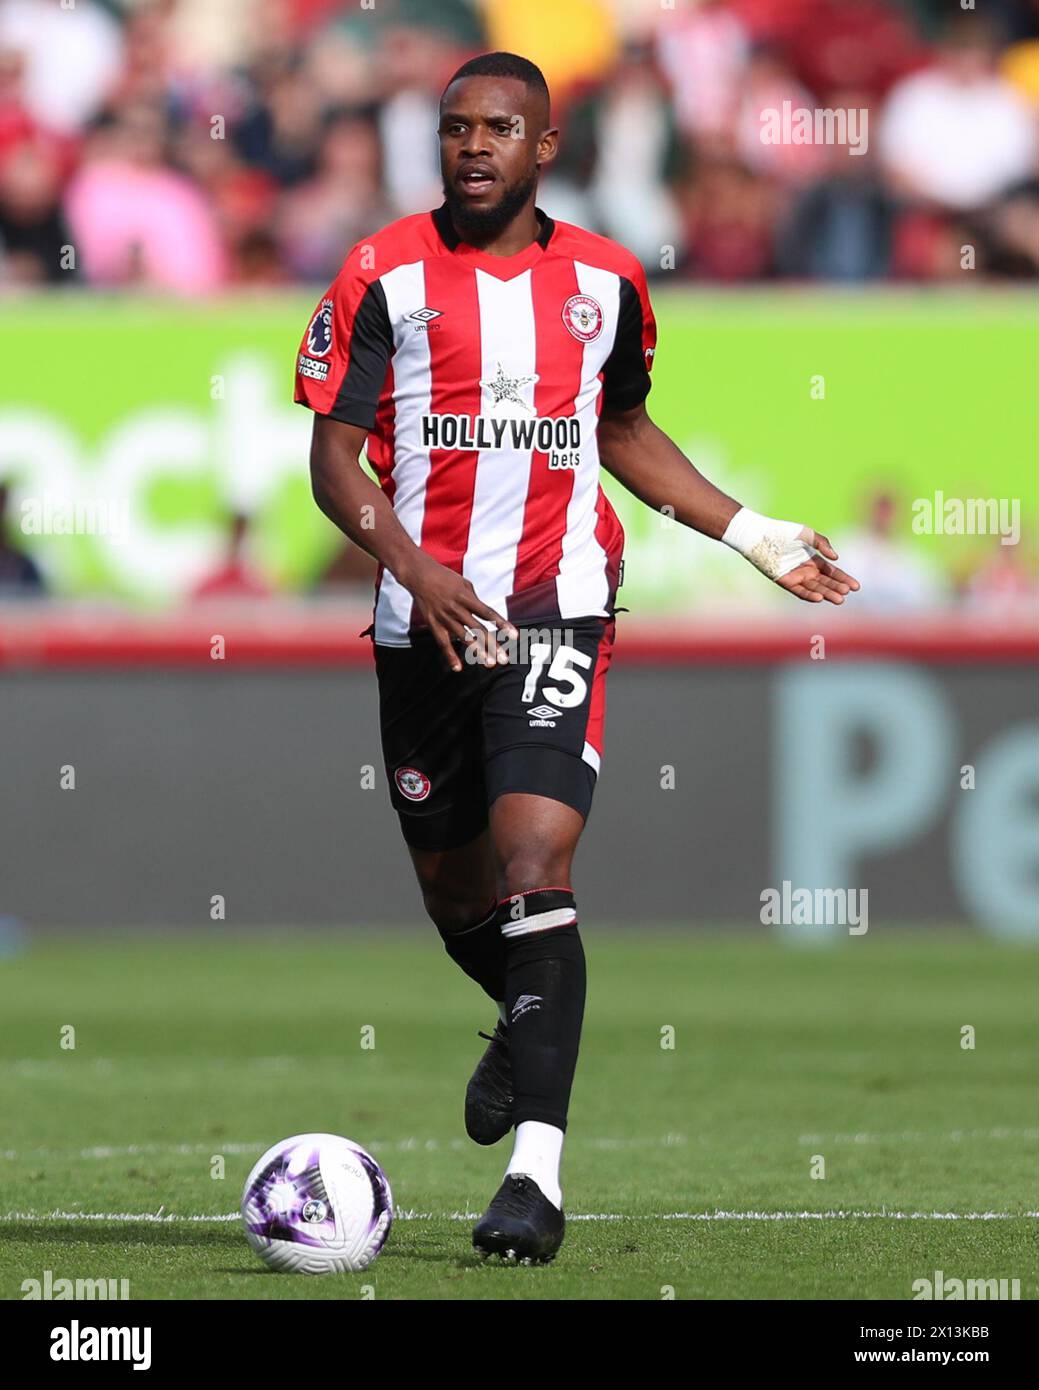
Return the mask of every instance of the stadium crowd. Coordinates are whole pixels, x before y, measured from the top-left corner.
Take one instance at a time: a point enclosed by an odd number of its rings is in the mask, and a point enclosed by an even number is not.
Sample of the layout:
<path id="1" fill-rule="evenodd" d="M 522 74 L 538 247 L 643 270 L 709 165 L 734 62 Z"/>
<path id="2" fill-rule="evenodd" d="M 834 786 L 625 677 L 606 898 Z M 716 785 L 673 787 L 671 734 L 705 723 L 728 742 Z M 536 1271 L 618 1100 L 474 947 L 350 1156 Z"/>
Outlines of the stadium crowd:
<path id="1" fill-rule="evenodd" d="M 75 282 L 203 294 L 229 287 L 329 281 L 352 242 L 390 219 L 440 202 L 435 130 L 437 98 L 452 69 L 476 51 L 506 47 L 534 57 L 547 73 L 565 143 L 540 197 L 547 211 L 630 244 L 652 274 L 725 284 L 777 279 L 954 281 L 974 277 L 1027 279 L 1039 276 L 1039 0 L 987 0 L 983 14 L 936 0 L 463 0 L 0 0 L 0 285 Z M 857 140 L 799 143 L 797 113 L 844 112 Z M 777 114 L 788 113 L 781 139 L 766 135 Z"/>

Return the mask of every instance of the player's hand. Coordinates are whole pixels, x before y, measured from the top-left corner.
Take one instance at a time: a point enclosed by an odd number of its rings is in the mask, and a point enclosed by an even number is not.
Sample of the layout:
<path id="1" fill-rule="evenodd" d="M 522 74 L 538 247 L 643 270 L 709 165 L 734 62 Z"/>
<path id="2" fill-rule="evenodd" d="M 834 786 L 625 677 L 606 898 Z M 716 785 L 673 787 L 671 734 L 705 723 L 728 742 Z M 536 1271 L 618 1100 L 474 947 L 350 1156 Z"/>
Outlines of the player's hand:
<path id="1" fill-rule="evenodd" d="M 861 588 L 858 581 L 829 562 L 838 558 L 828 538 L 799 523 L 772 519 L 742 506 L 731 518 L 721 540 L 741 554 L 761 572 L 783 589 L 808 602 L 828 601 L 840 605 L 848 594 Z"/>
<path id="2" fill-rule="evenodd" d="M 423 615 L 451 670 L 459 673 L 463 668 L 462 661 L 452 641 L 459 639 L 469 647 L 472 660 L 488 667 L 507 664 L 509 655 L 499 643 L 497 633 L 487 627 L 488 623 L 508 640 L 516 640 L 519 634 L 508 620 L 480 600 L 471 582 L 420 551 L 406 576 L 397 576 L 420 605 Z"/>
<path id="3" fill-rule="evenodd" d="M 804 543 L 820 553 L 812 556 L 792 570 L 775 580 L 778 586 L 808 602 L 826 601 L 839 605 L 843 603 L 848 593 L 859 590 L 860 584 L 856 579 L 829 562 L 839 557 L 827 537 L 803 526 L 800 538 Z"/>

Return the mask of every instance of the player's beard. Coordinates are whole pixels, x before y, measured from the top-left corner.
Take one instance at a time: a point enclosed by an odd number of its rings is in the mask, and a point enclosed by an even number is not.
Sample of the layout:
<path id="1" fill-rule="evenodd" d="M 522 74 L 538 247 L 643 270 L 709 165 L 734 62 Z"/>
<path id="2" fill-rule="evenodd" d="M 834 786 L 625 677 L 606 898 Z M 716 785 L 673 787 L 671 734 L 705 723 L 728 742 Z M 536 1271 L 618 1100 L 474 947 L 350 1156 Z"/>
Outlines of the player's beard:
<path id="1" fill-rule="evenodd" d="M 450 183 L 444 181 L 444 196 L 456 229 L 465 241 L 477 246 L 492 241 L 503 233 L 531 198 L 536 188 L 537 174 L 535 169 L 525 180 L 506 189 L 498 203 L 491 207 L 479 208 L 473 206 L 459 196 Z"/>

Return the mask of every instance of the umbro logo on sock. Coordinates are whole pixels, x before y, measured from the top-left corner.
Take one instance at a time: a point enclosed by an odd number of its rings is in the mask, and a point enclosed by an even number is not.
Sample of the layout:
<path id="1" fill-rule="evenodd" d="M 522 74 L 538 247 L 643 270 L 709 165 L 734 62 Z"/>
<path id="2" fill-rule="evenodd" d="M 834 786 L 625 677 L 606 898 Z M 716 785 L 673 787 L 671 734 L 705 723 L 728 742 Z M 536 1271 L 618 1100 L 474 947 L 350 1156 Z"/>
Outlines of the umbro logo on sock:
<path id="1" fill-rule="evenodd" d="M 539 1009 L 543 1000 L 541 996 L 529 994 L 522 994 L 515 1001 L 511 1015 L 511 1021 L 514 1022 L 520 1017 L 527 1012 Z"/>

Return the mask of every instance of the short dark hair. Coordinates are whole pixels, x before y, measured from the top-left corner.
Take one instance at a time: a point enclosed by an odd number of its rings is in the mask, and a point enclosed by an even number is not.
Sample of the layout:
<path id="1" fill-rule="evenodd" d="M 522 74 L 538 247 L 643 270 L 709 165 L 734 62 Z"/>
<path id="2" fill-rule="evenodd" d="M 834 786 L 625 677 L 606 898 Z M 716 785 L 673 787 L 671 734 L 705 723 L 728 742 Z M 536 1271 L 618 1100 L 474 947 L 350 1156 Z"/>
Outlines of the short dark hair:
<path id="1" fill-rule="evenodd" d="M 447 85 L 464 78 L 482 76 L 511 78 L 521 81 L 526 87 L 543 95 L 547 103 L 550 99 L 548 84 L 540 68 L 528 59 L 510 52 L 498 51 L 476 56 L 465 63 L 454 73 Z"/>

